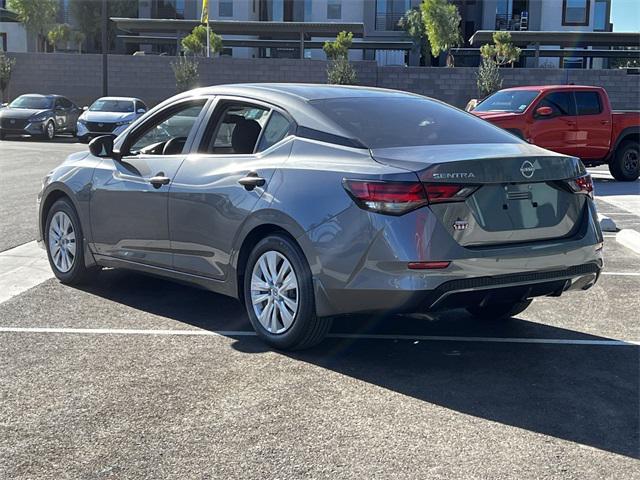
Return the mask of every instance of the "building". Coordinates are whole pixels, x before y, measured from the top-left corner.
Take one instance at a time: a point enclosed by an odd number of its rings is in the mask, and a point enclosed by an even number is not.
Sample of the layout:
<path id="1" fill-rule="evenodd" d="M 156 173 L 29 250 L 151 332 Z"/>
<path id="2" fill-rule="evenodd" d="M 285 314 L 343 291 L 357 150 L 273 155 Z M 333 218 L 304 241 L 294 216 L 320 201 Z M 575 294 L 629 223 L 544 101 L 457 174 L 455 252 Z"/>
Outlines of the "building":
<path id="1" fill-rule="evenodd" d="M 7 0 L 0 0 L 0 51 L 24 52 L 28 51 L 28 36 L 23 24 L 19 22 L 17 16 L 6 8 Z"/>
<path id="2" fill-rule="evenodd" d="M 312 36 L 303 26 L 307 24 L 338 26 L 342 24 L 361 25 L 361 31 L 350 55 L 351 60 L 375 60 L 382 65 L 416 64 L 416 55 L 411 53 L 411 45 L 404 31 L 397 24 L 407 10 L 418 7 L 421 0 L 209 0 L 210 20 L 224 26 L 224 55 L 246 58 L 285 57 L 325 58 L 321 48 L 323 41 L 334 37 L 318 35 Z M 469 41 L 477 30 L 492 30 L 568 32 L 612 32 L 610 18 L 611 0 L 451 0 L 457 5 L 462 18 L 461 28 L 466 47 L 471 47 Z M 129 50 L 142 49 L 149 53 L 176 54 L 179 49 L 179 38 L 186 32 L 182 28 L 200 19 L 202 0 L 139 0 L 139 19 L 169 19 L 175 22 L 150 24 L 117 22 L 119 27 L 132 35 L 124 35 Z M 572 68 L 605 67 L 604 59 L 595 58 L 587 63 L 582 56 L 564 56 L 555 58 L 545 57 L 543 66 Z M 462 64 L 477 65 L 479 55 L 475 52 Z M 545 45 L 538 48 L 556 50 L 564 47 L 560 45 Z M 257 30 L 253 26 L 257 22 L 265 22 L 264 28 Z M 525 59 L 520 66 L 532 66 L 531 59 Z M 444 58 L 432 60 L 433 65 L 443 64 Z M 149 43 L 137 39 L 136 35 L 143 37 Z M 289 28 L 281 26 L 290 23 Z M 298 46 L 298 39 L 304 47 Z"/>

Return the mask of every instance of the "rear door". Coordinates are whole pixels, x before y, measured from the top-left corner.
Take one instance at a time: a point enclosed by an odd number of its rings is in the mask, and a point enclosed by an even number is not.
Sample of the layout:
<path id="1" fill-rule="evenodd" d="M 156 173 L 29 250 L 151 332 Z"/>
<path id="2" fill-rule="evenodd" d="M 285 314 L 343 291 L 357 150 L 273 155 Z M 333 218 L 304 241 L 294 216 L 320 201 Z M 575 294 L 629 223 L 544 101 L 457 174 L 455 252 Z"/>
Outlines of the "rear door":
<path id="1" fill-rule="evenodd" d="M 575 95 L 577 110 L 577 125 L 576 148 L 576 155 L 583 159 L 592 159 L 597 160 L 605 158 L 610 151 L 611 131 L 611 117 L 609 109 L 605 108 L 605 103 L 600 91 L 595 90 L 591 91 L 576 91 Z"/>
<path id="2" fill-rule="evenodd" d="M 168 196 L 178 170 L 195 135 L 200 117 L 208 100 L 203 98 L 176 103 L 162 110 L 142 124 L 125 139 L 122 149 L 124 153 L 121 160 L 104 159 L 94 172 L 90 207 L 93 238 L 97 253 L 133 262 L 168 268 L 172 266 L 172 254 L 169 243 L 168 214 Z"/>
<path id="3" fill-rule="evenodd" d="M 529 138 L 533 144 L 556 152 L 568 155 L 577 155 L 576 144 L 577 123 L 574 100 L 571 91 L 554 91 L 544 95 L 533 108 L 533 122 L 529 131 Z M 535 113 L 539 107 L 550 107 L 553 112 L 551 116 L 540 116 Z"/>

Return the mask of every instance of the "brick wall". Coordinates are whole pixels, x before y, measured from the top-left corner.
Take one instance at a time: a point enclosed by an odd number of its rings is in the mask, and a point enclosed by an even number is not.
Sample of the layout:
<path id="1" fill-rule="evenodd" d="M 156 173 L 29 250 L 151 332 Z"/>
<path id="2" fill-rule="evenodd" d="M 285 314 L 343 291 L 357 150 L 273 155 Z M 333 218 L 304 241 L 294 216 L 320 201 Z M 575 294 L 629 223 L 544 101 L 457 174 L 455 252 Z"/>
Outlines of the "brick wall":
<path id="1" fill-rule="evenodd" d="M 25 93 L 56 93 L 65 95 L 81 105 L 87 105 L 102 94 L 102 60 L 100 55 L 13 53 L 17 61 L 9 89 L 9 98 Z M 355 62 L 359 84 L 410 91 L 430 96 L 463 108 L 468 100 L 476 96 L 475 68 L 378 67 L 375 62 Z M 200 58 L 200 84 L 205 85 L 250 82 L 287 82 L 324 83 L 326 79 L 326 62 L 316 60 L 276 59 L 241 59 L 225 57 L 212 59 Z M 602 86 L 608 90 L 614 109 L 640 109 L 640 76 L 629 74 L 624 70 L 507 69 L 501 70 L 505 87 L 523 85 L 572 83 Z M 163 56 L 139 56 L 109 55 L 109 95 L 137 96 L 152 105 L 176 93 L 174 76 L 169 64 L 176 58 Z"/>

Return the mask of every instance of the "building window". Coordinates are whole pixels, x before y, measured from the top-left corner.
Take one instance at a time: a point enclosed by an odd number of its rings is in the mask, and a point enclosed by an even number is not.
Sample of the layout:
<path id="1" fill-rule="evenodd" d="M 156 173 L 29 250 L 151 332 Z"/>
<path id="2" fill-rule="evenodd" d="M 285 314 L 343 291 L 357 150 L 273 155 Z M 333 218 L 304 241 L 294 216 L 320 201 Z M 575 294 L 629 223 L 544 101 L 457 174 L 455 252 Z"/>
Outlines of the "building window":
<path id="1" fill-rule="evenodd" d="M 410 0 L 376 0 L 375 30 L 392 31 L 398 31 L 403 29 L 399 25 L 399 21 L 410 8 Z"/>
<path id="2" fill-rule="evenodd" d="M 0 32 L 0 51 L 7 52 L 7 33 L 2 32 L 1 34 Z"/>
<path id="3" fill-rule="evenodd" d="M 341 19 L 341 0 L 327 0 L 327 19 L 333 20 L 336 19 Z"/>
<path id="4" fill-rule="evenodd" d="M 233 15 L 233 1 L 231 0 L 219 0 L 219 17 L 232 17 Z"/>
<path id="5" fill-rule="evenodd" d="M 590 0 L 563 0 L 562 24 L 565 26 L 587 26 L 589 22 Z"/>
<path id="6" fill-rule="evenodd" d="M 609 12 L 609 0 L 596 0 L 594 8 L 594 31 L 608 31 L 609 17 L 608 10 Z"/>
<path id="7" fill-rule="evenodd" d="M 305 21 L 313 19 L 312 18 L 313 8 L 313 0 L 304 0 L 304 19 Z"/>

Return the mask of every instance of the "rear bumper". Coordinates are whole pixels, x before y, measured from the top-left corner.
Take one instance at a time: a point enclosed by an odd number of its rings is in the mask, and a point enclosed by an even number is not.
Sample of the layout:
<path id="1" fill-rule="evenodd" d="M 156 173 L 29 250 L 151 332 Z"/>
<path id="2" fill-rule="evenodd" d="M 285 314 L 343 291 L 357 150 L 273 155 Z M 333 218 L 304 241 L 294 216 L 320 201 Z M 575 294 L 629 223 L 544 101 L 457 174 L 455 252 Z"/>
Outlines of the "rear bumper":
<path id="1" fill-rule="evenodd" d="M 486 303 L 516 301 L 543 296 L 559 296 L 565 292 L 586 290 L 597 282 L 602 268 L 602 260 L 559 270 L 537 271 L 523 273 L 458 279 L 445 282 L 431 290 L 364 290 L 354 289 L 326 291 L 320 288 L 321 304 L 328 306 L 330 311 L 320 312 L 326 314 L 366 312 L 386 312 L 407 313 L 466 307 Z"/>

